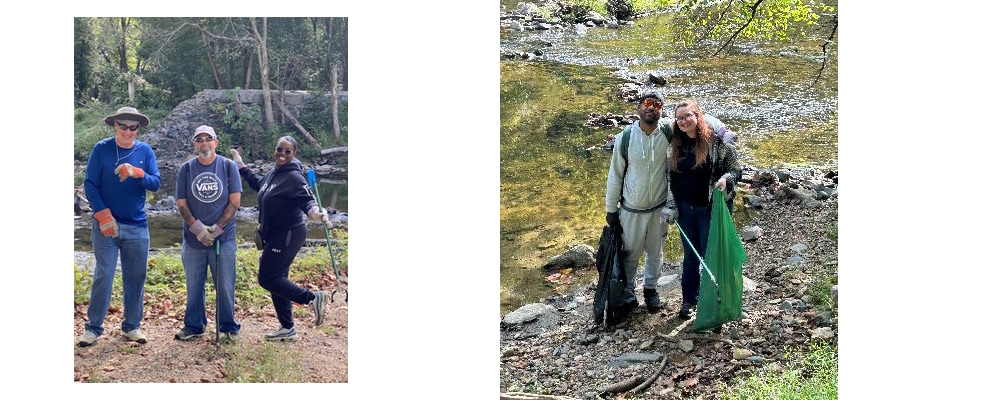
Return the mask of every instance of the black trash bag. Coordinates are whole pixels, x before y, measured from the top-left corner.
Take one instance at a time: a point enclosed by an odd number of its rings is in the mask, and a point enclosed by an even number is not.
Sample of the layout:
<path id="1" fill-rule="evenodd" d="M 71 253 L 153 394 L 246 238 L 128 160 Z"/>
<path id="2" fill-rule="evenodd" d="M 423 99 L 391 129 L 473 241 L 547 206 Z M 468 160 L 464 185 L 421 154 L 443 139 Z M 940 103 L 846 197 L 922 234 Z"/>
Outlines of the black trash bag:
<path id="1" fill-rule="evenodd" d="M 603 230 L 596 257 L 599 276 L 594 303 L 594 321 L 596 326 L 606 321 L 611 322 L 621 316 L 614 314 L 625 308 L 626 304 L 637 302 L 634 293 L 628 289 L 627 280 L 624 267 L 625 253 L 622 237 L 622 229 L 619 223 L 612 226 L 606 225 Z"/>

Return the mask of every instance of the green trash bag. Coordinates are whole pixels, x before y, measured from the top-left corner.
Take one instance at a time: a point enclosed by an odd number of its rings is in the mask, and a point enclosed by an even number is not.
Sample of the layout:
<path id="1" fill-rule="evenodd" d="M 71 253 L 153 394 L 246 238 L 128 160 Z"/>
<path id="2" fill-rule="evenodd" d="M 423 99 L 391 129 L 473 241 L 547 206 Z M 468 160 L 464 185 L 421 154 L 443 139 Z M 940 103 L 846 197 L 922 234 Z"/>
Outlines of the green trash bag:
<path id="1" fill-rule="evenodd" d="M 743 286 L 742 267 L 747 258 L 742 242 L 736 230 L 725 201 L 725 194 L 714 188 L 712 199 L 712 210 L 708 240 L 703 259 L 707 272 L 702 273 L 696 317 L 692 327 L 695 332 L 716 328 L 727 322 L 740 319 L 742 311 Z"/>

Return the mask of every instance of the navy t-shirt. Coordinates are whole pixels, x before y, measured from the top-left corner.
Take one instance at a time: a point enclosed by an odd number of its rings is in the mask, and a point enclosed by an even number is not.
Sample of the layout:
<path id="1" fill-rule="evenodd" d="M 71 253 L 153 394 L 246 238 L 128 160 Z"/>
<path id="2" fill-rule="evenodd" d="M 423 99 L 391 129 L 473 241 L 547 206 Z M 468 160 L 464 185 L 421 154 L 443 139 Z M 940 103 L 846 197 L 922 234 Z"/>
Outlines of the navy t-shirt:
<path id="1" fill-rule="evenodd" d="M 221 216 L 229 202 L 229 194 L 242 192 L 242 183 L 235 162 L 217 155 L 215 160 L 209 165 L 203 165 L 194 158 L 182 164 L 178 172 L 176 184 L 176 199 L 185 199 L 188 207 L 194 217 L 207 226 L 214 224 Z M 183 231 L 184 239 L 190 246 L 206 248 L 188 229 L 186 220 L 183 224 Z M 235 240 L 235 216 L 223 229 L 223 234 L 219 239 L 223 241 Z"/>

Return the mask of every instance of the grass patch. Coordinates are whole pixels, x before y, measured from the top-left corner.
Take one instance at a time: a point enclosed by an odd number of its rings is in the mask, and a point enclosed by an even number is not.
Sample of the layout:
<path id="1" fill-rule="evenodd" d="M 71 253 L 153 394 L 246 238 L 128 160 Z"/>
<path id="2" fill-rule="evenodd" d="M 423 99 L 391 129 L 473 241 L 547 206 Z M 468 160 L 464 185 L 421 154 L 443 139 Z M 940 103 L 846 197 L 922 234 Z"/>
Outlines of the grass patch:
<path id="1" fill-rule="evenodd" d="M 335 336 L 338 334 L 336 328 L 332 327 L 324 326 L 317 328 L 324 333 L 330 336 Z"/>
<path id="2" fill-rule="evenodd" d="M 835 277 L 830 275 L 825 274 L 818 277 L 808 286 L 806 293 L 811 297 L 811 301 L 819 311 L 830 311 L 834 309 L 831 297 L 831 289 L 835 281 Z"/>
<path id="3" fill-rule="evenodd" d="M 304 379 L 301 374 L 301 369 L 295 360 L 301 357 L 300 350 L 289 343 L 263 342 L 263 344 L 249 348 L 241 346 L 227 347 L 231 350 L 225 367 L 226 379 L 231 382 L 263 383 L 278 382 L 300 382 Z"/>
<path id="4" fill-rule="evenodd" d="M 734 383 L 723 387 L 724 398 L 732 400 L 755 400 L 759 399 L 784 400 L 837 399 L 838 358 L 836 346 L 825 344 L 812 344 L 808 351 L 777 370 L 762 369 L 752 376 L 740 379 Z"/>
<path id="5" fill-rule="evenodd" d="M 839 223 L 838 212 L 835 208 L 831 213 L 831 218 L 833 222 L 832 226 L 827 230 L 827 234 L 831 239 L 836 240 L 838 239 L 838 227 Z"/>
<path id="6" fill-rule="evenodd" d="M 151 297 L 146 301 L 145 308 L 148 313 L 159 305 L 163 307 L 163 312 L 176 315 L 183 315 L 187 296 L 184 269 L 181 259 L 181 251 L 180 244 L 152 255 L 148 260 L 145 292 Z M 238 247 L 236 251 L 236 304 L 243 309 L 273 309 L 270 293 L 259 285 L 257 281 L 259 266 L 259 251 L 251 247 Z M 306 247 L 297 255 L 290 268 L 289 279 L 301 286 L 306 287 L 311 284 L 331 291 L 336 283 L 328 283 L 323 279 L 324 274 L 334 271 L 327 246 L 312 248 Z M 93 282 L 93 273 L 74 264 L 74 300 L 76 304 L 86 304 L 89 300 L 90 292 Z M 332 229 L 331 236 L 336 239 L 333 250 L 337 260 L 337 268 L 343 275 L 348 268 L 347 257 L 347 232 L 339 229 Z M 114 277 L 111 300 L 112 309 L 123 303 L 122 282 L 121 272 L 117 271 Z M 212 284 L 212 278 L 210 273 L 206 283 L 206 304 L 214 304 L 216 297 Z"/>

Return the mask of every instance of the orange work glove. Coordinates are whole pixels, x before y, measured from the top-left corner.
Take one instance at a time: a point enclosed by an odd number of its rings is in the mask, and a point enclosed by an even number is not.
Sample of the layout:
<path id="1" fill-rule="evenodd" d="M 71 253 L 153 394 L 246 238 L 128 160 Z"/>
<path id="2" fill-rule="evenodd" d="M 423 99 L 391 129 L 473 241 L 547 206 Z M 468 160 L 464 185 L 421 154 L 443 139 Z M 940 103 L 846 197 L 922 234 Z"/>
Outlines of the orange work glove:
<path id="1" fill-rule="evenodd" d="M 107 208 L 93 214 L 93 217 L 98 220 L 100 232 L 107 237 L 117 237 L 119 232 L 118 224 L 114 219 L 109 208 Z"/>
<path id="2" fill-rule="evenodd" d="M 120 177 L 120 182 L 124 182 L 125 179 L 130 177 L 133 178 L 143 178 L 145 174 L 143 169 L 134 166 L 128 163 L 125 163 L 118 166 L 114 169 L 114 173 Z"/>

